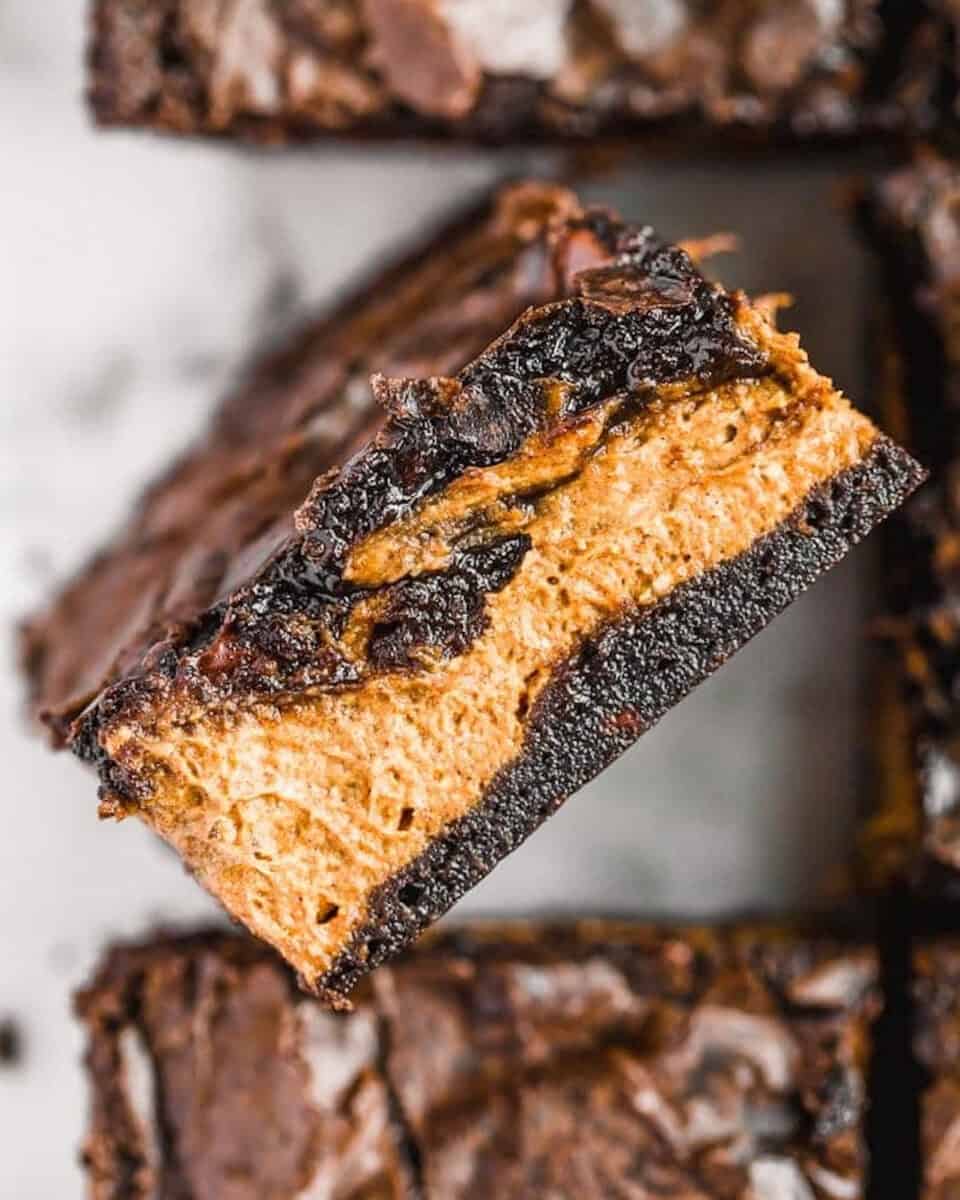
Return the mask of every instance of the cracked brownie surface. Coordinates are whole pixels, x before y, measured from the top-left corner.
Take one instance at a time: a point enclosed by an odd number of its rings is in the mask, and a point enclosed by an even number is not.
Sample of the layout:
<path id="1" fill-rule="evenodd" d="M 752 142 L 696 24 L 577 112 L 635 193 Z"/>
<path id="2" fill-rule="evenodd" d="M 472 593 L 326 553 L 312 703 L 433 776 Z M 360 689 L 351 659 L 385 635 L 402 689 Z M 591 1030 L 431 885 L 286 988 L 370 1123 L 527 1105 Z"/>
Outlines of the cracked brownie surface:
<path id="1" fill-rule="evenodd" d="M 270 953 L 243 939 L 221 935 L 165 940 L 113 951 L 77 1006 L 87 1028 L 93 1107 L 85 1157 L 95 1200 L 139 1200 L 146 1197 L 413 1197 L 458 1200 L 495 1195 L 576 1197 L 657 1196 L 734 1200 L 858 1197 L 863 1195 L 865 1084 L 870 1022 L 877 1010 L 874 956 L 861 947 L 764 928 L 730 930 L 670 929 L 602 922 L 571 925 L 497 925 L 448 933 L 372 977 L 350 1014 L 332 1014 L 297 992 L 293 978 Z"/>
<path id="2" fill-rule="evenodd" d="M 94 7 L 90 97 L 101 123 L 141 125 L 179 133 L 206 133 L 277 142 L 323 136 L 448 137 L 490 141 L 593 138 L 605 134 L 632 136 L 661 127 L 673 138 L 685 133 L 831 137 L 872 130 L 923 129 L 931 125 L 947 52 L 949 23 L 935 5 L 899 6 L 874 0 L 828 0 L 524 0 L 267 0 L 98 0 Z"/>
<path id="3" fill-rule="evenodd" d="M 894 654 L 881 709 L 880 752 L 884 803 L 866 832 L 873 870 L 881 876 L 907 872 L 921 889 L 934 896 L 955 894 L 960 876 L 960 705 L 957 686 L 960 673 L 958 603 L 960 596 L 960 527 L 957 486 L 960 440 L 957 310 L 960 288 L 960 173 L 947 159 L 925 153 L 911 166 L 890 174 L 875 186 L 866 208 L 870 234 L 880 251 L 886 282 L 886 312 L 882 329 L 883 399 L 889 425 L 931 470 L 931 481 L 892 525 L 886 543 L 885 571 L 890 611 L 881 628 Z"/>

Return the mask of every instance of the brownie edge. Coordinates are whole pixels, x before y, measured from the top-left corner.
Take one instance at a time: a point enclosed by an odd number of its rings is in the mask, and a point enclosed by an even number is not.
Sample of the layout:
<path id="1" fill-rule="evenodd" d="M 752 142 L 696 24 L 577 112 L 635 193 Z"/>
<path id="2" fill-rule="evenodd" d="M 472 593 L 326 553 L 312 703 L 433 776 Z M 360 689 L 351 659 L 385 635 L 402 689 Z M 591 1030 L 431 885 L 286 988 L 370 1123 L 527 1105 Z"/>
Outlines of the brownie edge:
<path id="1" fill-rule="evenodd" d="M 917 897 L 950 904 L 960 893 L 960 576 L 957 571 L 960 524 L 957 483 L 960 460 L 960 325 L 956 322 L 960 292 L 960 172 L 953 160 L 926 149 L 916 151 L 912 162 L 878 178 L 862 200 L 863 222 L 882 272 L 883 293 L 873 360 L 880 365 L 879 391 L 885 425 L 930 468 L 930 483 L 891 522 L 883 539 L 883 616 L 877 625 L 882 654 L 877 657 L 883 692 L 874 706 L 879 726 L 875 744 L 881 800 L 865 830 L 866 874 L 871 887 L 905 879 Z"/>
<path id="2" fill-rule="evenodd" d="M 398 950 L 838 559 L 917 485 L 923 473 L 811 365 L 796 335 L 777 330 L 770 306 L 709 281 L 686 249 L 548 186 L 526 183 L 505 193 L 477 229 L 486 252 L 477 265 L 469 236 L 443 307 L 417 271 L 414 285 L 431 300 L 405 329 L 404 283 L 353 314 L 347 342 L 370 356 L 344 363 L 343 330 L 333 329 L 327 366 L 335 379 L 319 412 L 299 403 L 238 442 L 219 422 L 135 513 L 125 536 L 34 627 L 70 657 L 88 620 L 101 619 L 111 571 L 131 606 L 117 626 L 129 639 L 98 691 L 67 731 L 70 748 L 99 771 L 102 816 L 138 815 L 179 851 L 190 871 L 247 927 L 283 953 L 309 986 L 338 1004 L 363 972 Z M 423 351 L 449 345 L 449 315 L 461 320 L 455 358 L 493 324 L 495 335 L 454 374 L 424 373 Z M 143 597 L 130 568 L 149 572 L 159 522 L 178 509 L 178 537 L 165 540 L 160 576 Z M 376 371 L 384 309 L 393 327 L 393 352 L 419 350 L 404 375 Z M 197 475 L 230 506 L 208 517 L 192 486 Z M 345 414 L 352 437 L 324 440 Z M 330 468 L 292 501 L 317 462 Z M 290 449 L 304 457 L 287 486 Z M 517 315 L 518 292 L 541 298 Z"/>
<path id="3" fill-rule="evenodd" d="M 922 1179 L 921 1200 L 952 1200 L 960 1188 L 960 1150 L 956 1133 L 960 1119 L 960 942 L 954 936 L 922 942 L 914 951 L 913 1020 L 913 1046 L 917 1065 L 921 1074 L 920 1145 L 922 1160 Z"/>
<path id="4" fill-rule="evenodd" d="M 401 140 L 413 137 L 487 143 L 584 142 L 603 137 L 705 146 L 718 138 L 739 146 L 926 130 L 936 123 L 938 93 L 949 88 L 949 23 L 933 4 L 898 5 L 875 0 L 839 0 L 825 5 L 796 0 L 715 0 L 707 5 L 665 0 L 652 6 L 629 0 L 528 0 L 523 4 L 470 0 L 237 0 L 214 5 L 207 0 L 97 0 L 93 7 L 89 99 L 99 123 L 275 144 L 327 138 Z"/>

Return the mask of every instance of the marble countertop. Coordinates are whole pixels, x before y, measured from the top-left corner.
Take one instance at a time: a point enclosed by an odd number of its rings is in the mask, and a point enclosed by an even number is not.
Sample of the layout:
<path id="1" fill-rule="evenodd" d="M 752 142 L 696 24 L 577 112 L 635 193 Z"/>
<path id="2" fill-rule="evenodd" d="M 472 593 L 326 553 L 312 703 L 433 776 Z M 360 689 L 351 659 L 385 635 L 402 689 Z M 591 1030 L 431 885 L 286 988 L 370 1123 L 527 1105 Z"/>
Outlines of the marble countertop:
<path id="1" fill-rule="evenodd" d="M 0 4 L 0 415 L 0 619 L 5 625 L 0 682 L 0 746 L 6 770 L 0 861 L 0 1020 L 12 1017 L 23 1032 L 22 1059 L 0 1069 L 0 1195 L 35 1200 L 81 1196 L 77 1152 L 86 1113 L 80 1038 L 70 1015 L 70 996 L 109 939 L 142 934 L 159 924 L 219 920 L 218 910 L 181 871 L 176 859 L 135 823 L 99 825 L 93 779 L 71 760 L 53 755 L 24 727 L 11 636 L 17 618 L 88 554 L 118 520 L 137 489 L 196 428 L 255 342 L 295 323 L 377 255 L 500 175 L 550 169 L 549 156 L 333 151 L 264 156 L 90 129 L 81 103 L 83 34 L 79 0 Z M 711 915 L 808 907 L 849 847 L 857 797 L 861 625 L 869 599 L 869 548 L 862 548 L 568 806 L 461 905 L 457 912 L 598 911 Z M 720 167 L 639 165 L 590 183 L 582 190 L 678 237 L 729 229 L 743 236 L 744 250 L 717 266 L 726 281 L 797 296 L 791 317 L 820 365 L 855 397 L 864 396 L 865 263 L 845 224 L 835 164 Z"/>

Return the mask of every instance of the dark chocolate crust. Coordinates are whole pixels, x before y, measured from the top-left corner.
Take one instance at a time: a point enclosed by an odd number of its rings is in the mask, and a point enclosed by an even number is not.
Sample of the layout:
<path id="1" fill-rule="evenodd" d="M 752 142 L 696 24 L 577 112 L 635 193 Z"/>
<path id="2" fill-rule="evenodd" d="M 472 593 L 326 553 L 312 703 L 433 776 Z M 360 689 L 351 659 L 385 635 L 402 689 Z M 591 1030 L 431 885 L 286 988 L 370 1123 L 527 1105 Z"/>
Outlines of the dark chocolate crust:
<path id="1" fill-rule="evenodd" d="M 873 131 L 928 129 L 935 121 L 934 101 L 945 89 L 949 22 L 934 3 L 899 4 L 890 0 L 838 0 L 836 7 L 803 0 L 718 0 L 709 6 L 663 0 L 656 8 L 602 0 L 530 0 L 522 6 L 461 4 L 452 12 L 433 0 L 286 0 L 212 5 L 206 0 L 96 0 L 90 56 L 90 102 L 100 123 L 277 143 L 322 138 L 445 138 L 497 143 L 524 141 L 582 141 L 607 136 L 635 139 L 652 131 L 704 141 L 722 131 L 729 140 L 839 137 Z"/>
<path id="2" fill-rule="evenodd" d="M 596 920 L 561 924 L 514 922 L 465 927 L 432 937 L 410 957 L 374 975 L 351 1014 L 332 1014 L 297 992 L 293 976 L 266 948 L 244 937 L 210 932 L 114 948 L 76 1004 L 88 1036 L 87 1065 L 93 1101 L 84 1159 L 94 1200 L 230 1196 L 240 1200 L 296 1200 L 315 1193 L 336 1200 L 468 1200 L 504 1195 L 606 1198 L 628 1183 L 655 1189 L 655 1194 L 746 1200 L 768 1176 L 781 1184 L 844 1187 L 843 1195 L 861 1197 L 866 1163 L 863 1135 L 870 1022 L 878 1010 L 875 957 L 862 946 L 812 933 L 758 925 L 736 928 L 668 927 Z M 142 1057 L 138 1079 L 130 1043 Z"/>
<path id="3" fill-rule="evenodd" d="M 521 756 L 495 779 L 472 813 L 454 823 L 421 857 L 396 875 L 368 899 L 369 918 L 326 974 L 305 984 L 334 999 L 347 993 L 365 972 L 402 950 L 520 844 L 573 793 L 603 769 L 856 544 L 918 486 L 924 475 L 911 458 L 883 436 L 862 461 L 810 495 L 793 517 L 742 554 L 675 590 L 668 598 L 637 615 L 630 614 L 589 640 L 572 660 L 560 666 L 528 718 L 528 732 Z"/>

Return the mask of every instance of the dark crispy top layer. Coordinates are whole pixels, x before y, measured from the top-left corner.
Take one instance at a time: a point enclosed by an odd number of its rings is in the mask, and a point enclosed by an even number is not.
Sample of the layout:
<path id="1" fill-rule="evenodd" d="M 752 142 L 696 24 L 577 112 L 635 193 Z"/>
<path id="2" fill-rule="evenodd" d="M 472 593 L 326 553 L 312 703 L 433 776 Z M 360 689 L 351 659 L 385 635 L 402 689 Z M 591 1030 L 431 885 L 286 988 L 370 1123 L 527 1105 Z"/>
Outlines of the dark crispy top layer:
<path id="1" fill-rule="evenodd" d="M 438 937 L 405 961 L 377 973 L 354 1014 L 335 1016 L 296 994 L 289 977 L 268 953 L 239 938 L 195 938 L 115 951 L 78 1006 L 92 1034 L 88 1058 L 95 1090 L 94 1120 L 86 1154 L 98 1179 L 126 1169 L 135 1178 L 185 1181 L 185 1191 L 159 1190 L 160 1195 L 207 1195 L 222 1180 L 230 1146 L 233 1164 L 253 1162 L 247 1194 L 293 1200 L 311 1177 L 328 1180 L 330 1197 L 402 1195 L 408 1178 L 427 1200 L 461 1200 L 498 1195 L 592 1198 L 637 1193 L 710 1200 L 860 1194 L 866 1022 L 875 1010 L 873 957 L 863 951 L 759 929 L 730 933 L 585 922 L 573 927 L 501 926 Z M 127 1031 L 133 1029 L 155 1077 L 157 1156 L 146 1165 L 143 1130 L 124 1126 L 130 1062 L 121 1063 Z M 357 1156 L 359 1116 L 367 1120 L 366 1157 Z M 365 1094 L 388 1107 L 362 1112 L 357 1098 Z M 129 1199 L 150 1193 L 106 1190 L 100 1195 Z M 220 1127 L 229 1131 L 227 1144 L 208 1135 Z"/>
<path id="2" fill-rule="evenodd" d="M 456 376 L 373 382 L 388 419 L 376 438 L 345 465 L 321 478 L 294 516 L 293 475 L 285 470 L 290 439 L 265 422 L 255 447 L 244 445 L 245 462 L 278 482 L 267 494 L 256 527 L 239 536 L 234 520 L 208 515 L 191 499 L 191 523 L 184 527 L 171 566 L 192 583 L 197 562 L 216 557 L 218 583 L 199 596 L 195 590 L 172 621 L 162 609 L 139 626 L 110 687 L 83 719 L 81 751 L 94 753 L 97 732 L 104 722 L 135 717 L 142 707 L 175 695 L 200 703 L 356 683 L 372 670 L 413 665 L 419 648 L 444 656 L 460 653 L 483 627 L 485 597 L 507 584 L 530 547 L 525 535 L 502 534 L 495 519 L 453 530 L 451 559 L 440 571 L 363 587 L 343 575 L 350 551 L 367 536 L 399 521 L 470 468 L 495 465 L 511 458 L 537 437 L 569 426 L 586 412 L 617 397 L 609 418 L 616 421 L 667 382 L 692 381 L 708 386 L 726 379 L 755 376 L 766 369 L 765 357 L 737 330 L 734 299 L 703 279 L 685 252 L 662 242 L 650 229 L 624 225 L 603 210 L 580 211 L 566 192 L 530 187 L 507 195 L 497 213 L 511 213 L 516 244 L 536 262 L 538 284 L 555 302 L 531 309 Z M 228 438 L 222 423 L 172 478 L 175 484 L 184 470 L 219 471 Z M 376 616 L 361 647 L 340 644 L 347 620 L 360 601 L 370 603 L 374 591 Z M 447 288 L 446 307 L 472 304 L 470 288 L 459 295 Z M 248 518 L 253 489 L 243 478 L 235 484 Z M 134 536 L 154 514 L 155 492 L 135 522 Z M 359 390 L 363 360 L 353 358 L 353 377 Z M 292 435 L 297 443 L 309 437 L 309 420 Z M 362 400 L 363 422 L 373 424 L 371 405 Z M 111 778 L 111 786 L 124 793 L 126 781 Z M 77 636 L 67 616 L 62 634 Z M 350 402 L 341 392 L 340 411 Z"/>
<path id="3" fill-rule="evenodd" d="M 100 121 L 143 124 L 184 132 L 227 133 L 275 141 L 327 132 L 392 136 L 408 134 L 453 135 L 495 140 L 541 136 L 584 138 L 667 120 L 832 135 L 871 126 L 923 128 L 930 123 L 942 49 L 941 32 L 926 3 L 902 6 L 873 0 L 542 0 L 274 0 L 98 0 L 95 9 L 91 98 Z"/>
<path id="4" fill-rule="evenodd" d="M 931 482 L 894 523 L 888 577 L 896 616 L 891 628 L 897 639 L 909 703 L 926 825 L 924 833 L 928 850 L 941 865 L 960 869 L 960 489 L 960 323 L 960 171 L 941 158 L 926 155 L 910 167 L 885 178 L 875 189 L 869 214 L 873 233 L 883 249 L 889 296 L 901 352 L 893 387 L 903 439 L 932 470 Z"/>

